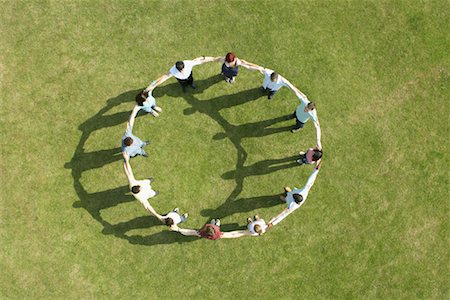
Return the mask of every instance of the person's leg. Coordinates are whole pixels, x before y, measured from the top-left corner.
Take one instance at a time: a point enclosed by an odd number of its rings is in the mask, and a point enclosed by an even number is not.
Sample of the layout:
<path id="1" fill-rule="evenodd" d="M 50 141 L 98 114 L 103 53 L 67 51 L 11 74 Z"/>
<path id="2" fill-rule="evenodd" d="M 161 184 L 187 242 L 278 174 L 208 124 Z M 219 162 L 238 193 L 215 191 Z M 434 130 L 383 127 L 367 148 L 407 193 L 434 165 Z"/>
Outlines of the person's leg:
<path id="1" fill-rule="evenodd" d="M 275 93 L 277 92 L 273 90 L 269 90 L 268 98 L 269 100 L 273 98 Z"/>
<path id="2" fill-rule="evenodd" d="M 188 85 L 187 79 L 178 79 L 177 77 L 177 80 L 180 84 L 182 88 L 183 92 L 186 92 L 186 88 Z"/>
<path id="3" fill-rule="evenodd" d="M 184 223 L 186 220 L 188 216 L 188 213 L 184 213 L 186 214 L 181 215 L 181 222 L 179 223 Z"/>
<path id="4" fill-rule="evenodd" d="M 151 114 L 155 117 L 159 117 L 159 114 L 155 111 L 157 110 L 151 110 L 150 113 Z"/>
<path id="5" fill-rule="evenodd" d="M 295 124 L 291 131 L 292 133 L 296 133 L 297 132 L 302 128 L 304 127 L 304 123 L 300 122 L 296 117 L 296 126 Z"/>
<path id="6" fill-rule="evenodd" d="M 287 121 L 288 120 L 296 118 L 296 113 L 294 110 L 293 114 L 292 114 L 287 117 Z"/>
<path id="7" fill-rule="evenodd" d="M 187 79 L 187 83 L 190 87 L 191 85 L 191 88 L 195 89 L 196 87 L 193 81 L 195 80 L 193 78 L 192 71 L 190 75 Z"/>
<path id="8" fill-rule="evenodd" d="M 148 157 L 148 154 L 141 148 L 138 154 L 139 154 L 145 157 Z"/>

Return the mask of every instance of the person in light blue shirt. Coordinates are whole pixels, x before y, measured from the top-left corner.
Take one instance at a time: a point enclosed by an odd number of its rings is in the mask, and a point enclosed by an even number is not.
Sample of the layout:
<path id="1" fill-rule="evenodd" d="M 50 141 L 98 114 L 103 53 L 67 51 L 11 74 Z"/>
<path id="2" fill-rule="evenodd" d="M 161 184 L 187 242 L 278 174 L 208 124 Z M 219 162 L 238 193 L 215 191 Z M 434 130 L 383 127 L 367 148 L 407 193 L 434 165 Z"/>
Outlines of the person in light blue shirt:
<path id="1" fill-rule="evenodd" d="M 149 144 L 149 140 L 144 142 L 134 135 L 132 133 L 135 118 L 138 110 L 133 110 L 132 115 L 131 113 L 130 119 L 127 123 L 127 128 L 122 138 L 122 152 L 130 157 L 133 157 L 137 155 L 141 155 L 148 158 L 148 154 L 143 150 L 143 147 Z"/>
<path id="2" fill-rule="evenodd" d="M 148 113 L 152 114 L 154 117 L 158 117 L 160 112 L 162 112 L 162 108 L 156 105 L 156 100 L 152 95 L 152 91 L 148 91 L 144 90 L 145 91 L 141 92 L 137 95 L 136 94 L 136 99 L 137 107 L 134 108 L 138 110 L 143 110 Z"/>

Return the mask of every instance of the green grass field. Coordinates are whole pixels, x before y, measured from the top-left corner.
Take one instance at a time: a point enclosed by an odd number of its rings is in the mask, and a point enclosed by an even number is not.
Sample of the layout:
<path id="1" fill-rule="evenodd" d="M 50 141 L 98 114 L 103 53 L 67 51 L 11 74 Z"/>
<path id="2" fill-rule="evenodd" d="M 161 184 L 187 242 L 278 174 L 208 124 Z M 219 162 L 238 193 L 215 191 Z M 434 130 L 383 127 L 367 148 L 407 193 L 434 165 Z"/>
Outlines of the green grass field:
<path id="1" fill-rule="evenodd" d="M 333 1 L 1 1 L 0 24 L 1 140 L 0 262 L 0 298 L 142 298 L 243 299 L 254 297 L 265 299 L 407 299 L 416 298 L 447 299 L 449 295 L 449 97 L 450 1 Z M 212 241 L 182 236 L 157 223 L 129 193 L 118 147 L 138 91 L 169 70 L 176 60 L 189 59 L 203 55 L 218 56 L 232 50 L 238 57 L 278 71 L 317 104 L 325 155 L 322 168 L 305 205 L 262 237 Z M 149 158 L 137 157 L 130 161 L 137 178 L 156 177 L 153 187 L 161 192 L 151 203 L 162 214 L 177 206 L 191 215 L 184 227 L 197 228 L 212 218 L 221 218 L 224 231 L 243 227 L 247 217 L 257 214 L 268 220 L 285 207 L 277 198 L 284 185 L 303 187 L 313 167 L 293 164 L 293 155 L 315 144 L 315 131 L 311 121 L 296 135 L 286 129 L 294 123 L 281 118 L 295 110 L 299 100 L 285 87 L 270 102 L 258 93 L 262 75 L 242 69 L 235 85 L 218 80 L 219 63 L 210 63 L 194 68 L 198 90 L 184 94 L 174 78 L 153 91 L 163 111 L 160 118 L 142 114 L 136 119 L 135 135 L 150 140 Z"/>

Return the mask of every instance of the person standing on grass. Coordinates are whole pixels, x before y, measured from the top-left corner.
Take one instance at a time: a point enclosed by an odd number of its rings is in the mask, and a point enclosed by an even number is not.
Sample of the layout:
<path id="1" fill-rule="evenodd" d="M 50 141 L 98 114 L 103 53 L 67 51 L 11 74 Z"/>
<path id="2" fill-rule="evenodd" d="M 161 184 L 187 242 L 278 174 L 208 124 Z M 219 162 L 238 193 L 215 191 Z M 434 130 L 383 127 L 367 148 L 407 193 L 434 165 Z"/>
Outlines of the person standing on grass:
<path id="1" fill-rule="evenodd" d="M 282 87 L 285 86 L 290 88 L 290 84 L 289 81 L 277 73 L 272 70 L 268 69 L 263 69 L 262 73 L 264 76 L 262 87 L 264 94 L 268 94 L 268 98 L 269 100 L 273 98 L 275 93 Z"/>
<path id="2" fill-rule="evenodd" d="M 317 167 L 320 162 L 323 154 L 322 148 L 321 150 L 317 145 L 315 148 L 310 148 L 305 152 L 300 152 L 300 158 L 296 161 L 300 164 L 311 164 L 315 163 Z"/>
<path id="3" fill-rule="evenodd" d="M 156 211 L 149 203 L 148 199 L 152 198 L 159 194 L 159 192 L 153 190 L 151 185 L 151 181 L 153 181 L 153 176 L 145 180 L 136 180 L 132 171 L 129 161 L 128 155 L 124 154 L 124 170 L 128 180 L 131 193 L 144 207 L 148 212 L 156 217 L 163 222 L 163 217 L 159 214 Z"/>
<path id="4" fill-rule="evenodd" d="M 177 61 L 173 67 L 169 71 L 169 72 L 151 83 L 144 91 L 151 91 L 157 86 L 161 84 L 173 76 L 175 77 L 180 84 L 184 93 L 186 89 L 189 85 L 193 89 L 197 88 L 194 83 L 194 79 L 192 73 L 193 67 L 201 64 L 214 61 L 216 59 L 213 57 L 207 57 L 203 56 L 191 60 Z"/>
<path id="5" fill-rule="evenodd" d="M 182 215 L 179 214 L 179 208 L 176 208 L 170 212 L 162 217 L 163 218 L 166 225 L 172 228 L 176 227 L 179 223 L 184 223 L 186 220 L 188 216 L 188 214 L 186 213 Z"/>
<path id="6" fill-rule="evenodd" d="M 309 192 L 315 181 L 317 177 L 321 164 L 320 162 L 315 168 L 308 180 L 305 186 L 301 189 L 294 188 L 292 191 L 289 187 L 285 187 L 285 194 L 279 198 L 287 203 L 287 208 L 285 209 L 279 214 L 271 219 L 268 224 L 268 229 L 280 222 L 290 214 L 301 206 L 306 200 L 308 196 Z"/>
<path id="7" fill-rule="evenodd" d="M 123 155 L 131 158 L 137 155 L 141 155 L 148 158 L 148 154 L 142 148 L 149 144 L 149 141 L 142 142 L 139 138 L 132 134 L 133 125 L 138 111 L 134 109 L 131 114 L 128 122 L 127 123 L 127 128 L 122 138 L 122 142 L 121 146 Z"/>
<path id="8" fill-rule="evenodd" d="M 156 99 L 153 97 L 151 92 L 145 90 L 137 94 L 135 99 L 137 104 L 138 105 L 134 108 L 138 110 L 138 111 L 142 109 L 148 113 L 152 114 L 154 117 L 158 117 L 160 112 L 162 112 L 162 109 L 156 105 Z M 132 113 L 133 115 L 134 111 L 134 109 Z"/>
<path id="9" fill-rule="evenodd" d="M 246 235 L 256 236 L 260 236 L 265 233 L 268 228 L 266 222 L 257 215 L 256 215 L 252 218 L 248 218 L 247 221 L 247 230 L 248 234 Z"/>
<path id="10" fill-rule="evenodd" d="M 228 52 L 225 57 L 216 57 L 214 61 L 222 62 L 221 74 L 224 76 L 226 82 L 231 83 L 235 83 L 235 78 L 238 74 L 239 66 L 242 66 L 250 70 L 257 70 L 262 72 L 263 68 L 259 66 L 237 58 L 233 52 Z"/>
<path id="11" fill-rule="evenodd" d="M 295 133 L 299 131 L 309 119 L 312 119 L 316 130 L 316 141 L 317 147 L 322 148 L 321 143 L 321 132 L 320 125 L 314 103 L 309 101 L 306 96 L 298 90 L 298 89 L 291 85 L 291 89 L 293 90 L 295 94 L 300 100 L 300 104 L 295 111 L 289 118 L 296 118 L 296 123 L 290 132 Z"/>

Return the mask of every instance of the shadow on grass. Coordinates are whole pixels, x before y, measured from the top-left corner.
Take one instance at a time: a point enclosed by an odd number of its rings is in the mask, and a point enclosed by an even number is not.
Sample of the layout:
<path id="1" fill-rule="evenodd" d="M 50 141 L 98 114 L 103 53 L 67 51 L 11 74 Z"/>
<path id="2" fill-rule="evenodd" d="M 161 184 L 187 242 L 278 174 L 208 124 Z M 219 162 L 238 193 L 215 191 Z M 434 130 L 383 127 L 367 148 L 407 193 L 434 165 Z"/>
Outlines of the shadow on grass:
<path id="1" fill-rule="evenodd" d="M 221 115 L 220 111 L 259 99 L 262 95 L 260 88 L 255 88 L 230 95 L 226 95 L 207 100 L 199 100 L 194 95 L 202 93 L 208 88 L 222 80 L 222 76 L 218 75 L 206 79 L 196 81 L 197 89 L 188 89 L 188 93 L 183 93 L 177 82 L 155 89 L 153 94 L 156 98 L 166 95 L 173 97 L 182 97 L 191 107 L 185 109 L 184 114 L 189 115 L 196 113 L 204 114 L 216 121 L 223 129 L 211 138 L 215 140 L 228 138 L 236 148 L 237 152 L 235 169 L 223 174 L 222 179 L 235 180 L 236 186 L 222 205 L 215 209 L 206 209 L 202 212 L 202 216 L 221 217 L 241 211 L 251 211 L 257 208 L 273 206 L 279 203 L 276 195 L 248 198 L 237 198 L 242 190 L 245 178 L 250 176 L 261 175 L 296 166 L 294 159 L 290 157 L 279 159 L 264 160 L 249 166 L 244 166 L 248 155 L 242 144 L 243 138 L 252 137 L 261 137 L 289 130 L 291 126 L 272 128 L 268 127 L 286 120 L 288 116 L 283 116 L 272 119 L 238 125 L 232 124 Z M 89 170 L 99 168 L 122 159 L 120 147 L 90 152 L 85 152 L 84 147 L 92 133 L 103 128 L 124 124 L 124 128 L 130 114 L 131 110 L 106 115 L 111 109 L 125 102 L 133 102 L 135 95 L 141 90 L 131 90 L 107 101 L 107 105 L 96 114 L 79 126 L 82 135 L 71 161 L 65 164 L 65 168 L 71 169 L 74 182 L 74 188 L 80 199 L 73 204 L 73 208 L 83 208 L 97 221 L 103 226 L 102 233 L 124 239 L 132 244 L 147 245 L 178 243 L 192 241 L 196 239 L 179 235 L 165 229 L 161 232 L 149 236 L 133 235 L 127 235 L 128 231 L 162 225 L 156 218 L 150 216 L 138 217 L 128 221 L 116 224 L 111 224 L 102 218 L 100 211 L 127 202 L 136 201 L 130 194 L 127 185 L 104 191 L 93 193 L 88 192 L 81 182 L 82 173 Z M 236 230 L 235 224 L 222 225 L 222 231 Z"/>

